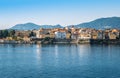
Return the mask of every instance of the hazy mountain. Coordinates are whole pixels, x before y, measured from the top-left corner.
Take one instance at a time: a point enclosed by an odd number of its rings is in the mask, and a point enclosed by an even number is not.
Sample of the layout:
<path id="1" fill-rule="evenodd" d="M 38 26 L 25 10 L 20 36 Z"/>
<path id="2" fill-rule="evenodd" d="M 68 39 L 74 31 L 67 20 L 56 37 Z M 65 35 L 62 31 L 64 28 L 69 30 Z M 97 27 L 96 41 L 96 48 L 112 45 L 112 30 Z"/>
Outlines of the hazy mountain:
<path id="1" fill-rule="evenodd" d="M 32 23 L 27 23 L 23 24 L 18 24 L 9 29 L 20 30 L 31 30 L 43 28 L 47 28 L 45 29 L 52 28 L 50 29 L 55 28 L 62 28 L 62 26 L 60 25 L 53 25 L 55 26 L 49 25 L 39 25 Z"/>
<path id="2" fill-rule="evenodd" d="M 99 29 L 112 28 L 120 28 L 120 17 L 110 17 L 108 18 L 103 18 L 97 19 L 93 21 L 89 22 L 76 25 L 73 25 L 77 28 L 92 28 Z M 70 25 L 69 27 L 71 27 Z"/>
<path id="3" fill-rule="evenodd" d="M 28 30 L 39 29 L 40 27 L 40 26 L 33 23 L 27 23 L 25 24 L 18 24 L 14 26 L 11 28 L 9 29 L 22 30 Z"/>
<path id="4" fill-rule="evenodd" d="M 98 29 L 113 28 L 120 28 L 120 17 L 111 17 L 107 18 L 103 18 L 97 19 L 93 21 L 89 22 L 76 25 L 74 25 L 74 27 L 79 28 L 93 28 Z M 9 29 L 22 30 L 31 30 L 43 28 L 49 29 L 49 28 L 53 29 L 51 28 L 63 28 L 63 26 L 59 25 L 53 25 L 55 26 L 51 25 L 37 25 L 33 23 L 28 23 L 24 24 L 18 24 L 14 26 L 11 28 Z M 67 26 L 69 27 L 73 26 L 71 25 L 72 26 Z"/>
<path id="5" fill-rule="evenodd" d="M 51 28 L 49 29 L 58 28 L 64 28 L 62 26 L 58 24 L 59 25 L 41 25 L 40 28 L 46 28 L 44 29 Z"/>

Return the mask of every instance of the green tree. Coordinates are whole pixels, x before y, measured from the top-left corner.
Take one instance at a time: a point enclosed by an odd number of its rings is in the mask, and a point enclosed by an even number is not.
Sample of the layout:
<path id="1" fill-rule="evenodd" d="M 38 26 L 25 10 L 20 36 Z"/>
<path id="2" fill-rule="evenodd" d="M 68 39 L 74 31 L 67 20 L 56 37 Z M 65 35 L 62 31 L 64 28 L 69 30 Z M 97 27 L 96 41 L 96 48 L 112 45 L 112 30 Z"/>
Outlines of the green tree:
<path id="1" fill-rule="evenodd" d="M 0 38 L 3 38 L 3 33 L 1 29 L 0 32 Z"/>
<path id="2" fill-rule="evenodd" d="M 8 30 L 2 30 L 2 37 L 4 38 L 8 37 L 9 33 Z"/>
<path id="3" fill-rule="evenodd" d="M 15 30 L 10 30 L 9 33 L 9 37 L 14 37 L 15 35 Z"/>
<path id="4" fill-rule="evenodd" d="M 33 31 L 31 33 L 30 31 L 29 37 L 32 37 L 36 35 Z"/>

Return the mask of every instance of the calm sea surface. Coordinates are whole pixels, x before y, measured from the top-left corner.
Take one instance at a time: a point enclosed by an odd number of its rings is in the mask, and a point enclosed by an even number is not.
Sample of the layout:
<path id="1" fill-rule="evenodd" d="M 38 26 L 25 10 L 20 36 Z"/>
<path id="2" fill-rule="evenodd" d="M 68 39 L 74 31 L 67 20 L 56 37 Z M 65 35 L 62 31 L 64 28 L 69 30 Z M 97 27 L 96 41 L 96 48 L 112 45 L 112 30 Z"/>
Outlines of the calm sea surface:
<path id="1" fill-rule="evenodd" d="M 120 45 L 89 45 L 87 44 L 77 45 L 71 44 L 73 45 L 30 45 L 26 44 L 22 45 L 2 44 L 0 44 L 0 78 L 120 78 Z"/>

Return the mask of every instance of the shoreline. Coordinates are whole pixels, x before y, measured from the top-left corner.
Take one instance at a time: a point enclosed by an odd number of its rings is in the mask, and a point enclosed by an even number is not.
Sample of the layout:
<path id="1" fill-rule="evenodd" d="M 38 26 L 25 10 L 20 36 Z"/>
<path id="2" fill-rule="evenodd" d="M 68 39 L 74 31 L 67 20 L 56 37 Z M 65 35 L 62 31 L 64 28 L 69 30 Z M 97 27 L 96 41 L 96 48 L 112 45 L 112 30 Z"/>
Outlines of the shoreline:
<path id="1" fill-rule="evenodd" d="M 53 40 L 45 41 L 40 40 L 42 41 L 13 41 L 15 40 L 11 41 L 7 40 L 3 41 L 0 41 L 0 44 L 120 44 L 120 40 L 112 39 L 113 40 L 101 39 L 97 40 L 99 39 L 94 40 L 96 39 L 92 39 L 82 40 L 84 39 L 78 40 L 74 40 L 68 39 L 70 40 L 66 39 L 61 39 L 63 40 L 57 40 L 51 41 Z"/>

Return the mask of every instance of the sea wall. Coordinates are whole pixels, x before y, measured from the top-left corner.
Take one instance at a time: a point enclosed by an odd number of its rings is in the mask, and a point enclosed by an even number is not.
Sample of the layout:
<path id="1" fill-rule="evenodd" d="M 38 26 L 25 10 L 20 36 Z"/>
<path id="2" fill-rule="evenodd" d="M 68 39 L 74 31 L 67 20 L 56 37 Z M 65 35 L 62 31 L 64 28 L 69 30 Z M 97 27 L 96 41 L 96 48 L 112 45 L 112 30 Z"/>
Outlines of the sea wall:
<path id="1" fill-rule="evenodd" d="M 52 42 L 55 43 L 72 43 L 70 44 L 74 43 L 77 43 L 77 40 L 73 39 L 56 39 Z"/>
<path id="2" fill-rule="evenodd" d="M 120 40 L 112 39 L 113 40 L 103 39 L 82 39 L 78 40 L 72 39 L 49 39 L 47 40 L 42 39 L 38 40 L 26 41 L 17 41 L 11 40 L 13 41 L 5 40 L 0 40 L 0 44 L 120 44 Z"/>
<path id="3" fill-rule="evenodd" d="M 90 42 L 90 44 L 120 44 L 120 40 L 116 39 L 91 39 Z"/>
<path id="4" fill-rule="evenodd" d="M 58 44 L 120 44 L 120 40 L 112 39 L 113 40 L 103 39 L 82 39 L 78 40 L 72 39 L 51 39 L 49 40 L 45 41 L 47 40 L 36 41 L 36 43 L 43 44 L 55 44 L 53 43 Z"/>
<path id="5" fill-rule="evenodd" d="M 36 42 L 32 41 L 21 41 L 9 40 L 0 40 L 0 44 L 34 44 Z"/>

